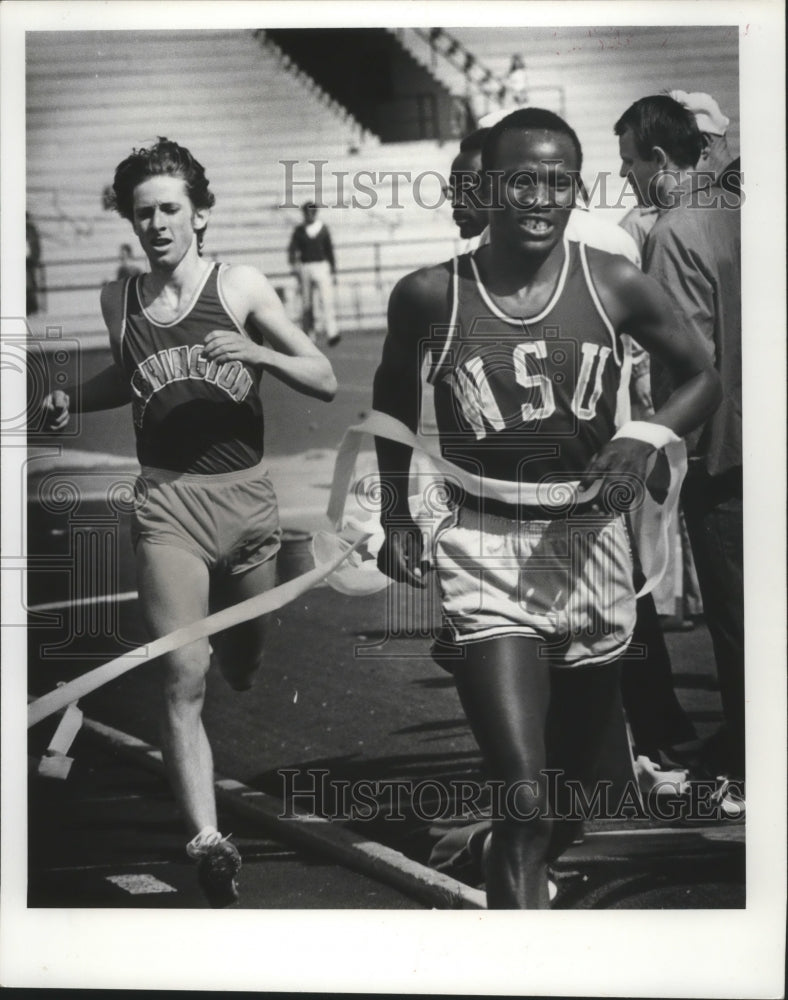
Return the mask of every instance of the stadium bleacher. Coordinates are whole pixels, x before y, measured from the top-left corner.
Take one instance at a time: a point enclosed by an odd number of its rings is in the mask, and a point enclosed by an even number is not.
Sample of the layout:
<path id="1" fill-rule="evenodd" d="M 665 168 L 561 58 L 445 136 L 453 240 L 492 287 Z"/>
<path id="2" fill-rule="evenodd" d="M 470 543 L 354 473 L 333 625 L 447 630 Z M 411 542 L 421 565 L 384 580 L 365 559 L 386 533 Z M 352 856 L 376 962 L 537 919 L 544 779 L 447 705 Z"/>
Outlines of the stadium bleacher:
<path id="1" fill-rule="evenodd" d="M 250 30 L 36 32 L 27 34 L 27 206 L 41 237 L 45 289 L 42 311 L 30 320 L 34 332 L 58 323 L 68 335 L 104 335 L 97 302 L 100 285 L 114 276 L 120 244 L 134 241 L 127 223 L 101 203 L 115 166 L 132 149 L 165 134 L 188 146 L 205 165 L 217 200 L 206 239 L 206 256 L 260 266 L 294 308 L 295 283 L 287 268 L 286 247 L 303 199 L 322 196 L 324 220 L 332 230 L 340 268 L 339 307 L 345 326 L 380 327 L 392 283 L 412 268 L 448 257 L 459 246 L 449 209 L 440 194 L 440 175 L 448 172 L 455 144 L 435 140 L 382 144 L 261 33 Z M 609 203 L 616 204 L 623 188 L 612 124 L 636 97 L 674 87 L 712 91 L 731 118 L 730 140 L 738 145 L 737 28 L 579 28 L 450 29 L 450 37 L 502 82 L 514 51 L 524 55 L 531 100 L 563 112 L 576 129 L 584 148 L 586 185 L 606 171 Z M 425 33 L 399 28 L 395 36 L 455 94 L 468 93 L 469 78 L 425 42 Z M 615 221 L 631 203 L 631 199 L 608 213 Z M 702 40 L 705 59 L 694 59 Z M 395 185 L 391 172 L 406 172 Z M 313 186 L 317 170 L 323 187 Z"/>
<path id="2" fill-rule="evenodd" d="M 27 206 L 40 232 L 46 279 L 45 311 L 30 319 L 33 330 L 61 322 L 69 333 L 92 333 L 102 330 L 97 293 L 101 283 L 114 277 L 118 247 L 133 239 L 127 223 L 102 206 L 102 192 L 111 182 L 115 165 L 131 150 L 163 134 L 188 146 L 206 167 L 217 200 L 206 241 L 207 256 L 256 264 L 286 291 L 293 289 L 285 254 L 290 231 L 301 215 L 297 205 L 314 194 L 314 187 L 296 184 L 290 198 L 284 187 L 290 168 L 294 181 L 314 181 L 316 168 L 309 160 L 321 160 L 325 220 L 333 232 L 343 278 L 339 291 L 341 312 L 362 326 L 368 313 L 379 327 L 390 284 L 422 259 L 433 260 L 451 254 L 455 241 L 449 210 L 420 210 L 405 183 L 398 199 L 390 181 L 375 183 L 372 197 L 348 185 L 337 194 L 338 176 L 353 177 L 361 168 L 377 178 L 382 171 L 403 169 L 418 173 L 441 167 L 449 155 L 434 142 L 399 144 L 384 148 L 297 70 L 285 65 L 276 50 L 247 31 L 152 32 L 38 33 L 27 37 Z M 433 206 L 440 198 L 440 182 L 427 177 L 423 201 Z M 356 209 L 339 205 L 343 195 L 357 200 Z M 279 161 L 298 161 L 288 169 Z"/>

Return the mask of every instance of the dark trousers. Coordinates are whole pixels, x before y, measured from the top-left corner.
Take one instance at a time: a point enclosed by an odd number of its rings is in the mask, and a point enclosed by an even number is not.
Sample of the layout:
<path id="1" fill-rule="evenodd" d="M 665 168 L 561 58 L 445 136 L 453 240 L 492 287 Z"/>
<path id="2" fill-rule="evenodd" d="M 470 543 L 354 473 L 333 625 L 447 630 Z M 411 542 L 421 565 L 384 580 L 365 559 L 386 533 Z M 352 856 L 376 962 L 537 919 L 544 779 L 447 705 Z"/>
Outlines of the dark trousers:
<path id="1" fill-rule="evenodd" d="M 638 599 L 636 624 L 631 645 L 621 662 L 621 684 L 622 700 L 631 732 L 635 755 L 644 754 L 659 764 L 659 750 L 668 750 L 673 745 L 690 741 L 697 737 L 691 721 L 682 708 L 675 693 L 670 659 L 653 596 L 649 593 Z"/>
<path id="2" fill-rule="evenodd" d="M 743 539 L 742 473 L 741 466 L 718 476 L 709 476 L 702 461 L 691 461 L 681 495 L 686 523 L 697 571 L 706 620 L 713 644 L 725 724 L 718 765 L 735 777 L 743 778 L 745 753 L 744 715 L 745 711 L 744 650 Z"/>

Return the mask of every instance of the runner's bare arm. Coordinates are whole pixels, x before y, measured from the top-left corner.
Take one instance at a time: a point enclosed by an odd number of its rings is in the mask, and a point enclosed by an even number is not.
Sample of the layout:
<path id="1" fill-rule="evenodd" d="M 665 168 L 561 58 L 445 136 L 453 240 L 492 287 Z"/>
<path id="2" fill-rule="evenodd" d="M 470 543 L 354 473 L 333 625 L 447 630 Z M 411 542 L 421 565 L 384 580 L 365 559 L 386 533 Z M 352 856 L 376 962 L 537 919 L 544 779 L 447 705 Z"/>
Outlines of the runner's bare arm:
<path id="1" fill-rule="evenodd" d="M 114 282 L 102 288 L 101 299 L 102 312 L 109 334 L 113 362 L 99 373 L 82 383 L 67 386 L 64 390 L 55 390 L 47 395 L 42 404 L 45 415 L 45 428 L 58 431 L 67 427 L 70 413 L 95 411 L 120 407 L 131 402 L 132 396 L 129 381 L 120 364 L 119 336 L 122 313 L 121 283 Z"/>
<path id="2" fill-rule="evenodd" d="M 374 379 L 373 407 L 400 420 L 415 432 L 418 426 L 421 400 L 420 367 L 420 343 L 429 337 L 431 324 L 440 321 L 442 307 L 445 302 L 448 277 L 441 269 L 432 268 L 407 275 L 397 284 L 390 298 L 388 313 L 388 331 L 381 362 Z M 424 587 L 423 574 L 427 566 L 422 559 L 422 534 L 412 520 L 408 504 L 408 479 L 412 448 L 377 436 L 375 440 L 381 483 L 382 502 L 381 519 L 386 537 L 378 557 L 378 565 L 388 576 L 416 587 Z"/>
<path id="3" fill-rule="evenodd" d="M 337 384 L 330 362 L 300 329 L 289 320 L 277 293 L 265 277 L 252 266 L 239 265 L 226 268 L 222 275 L 222 291 L 232 314 L 243 328 L 264 339 L 265 343 L 256 343 L 236 331 L 224 330 L 212 331 L 205 339 L 204 355 L 207 359 L 219 361 L 239 360 L 252 365 L 259 365 L 296 390 L 304 394 L 328 401 L 335 396 Z"/>
<path id="4" fill-rule="evenodd" d="M 698 427 L 713 414 L 721 399 L 721 384 L 706 345 L 673 310 L 667 297 L 659 284 L 622 258 L 589 251 L 589 260 L 601 300 L 616 329 L 629 334 L 644 348 L 659 359 L 671 373 L 676 387 L 672 394 L 646 422 L 663 426 L 681 438 Z M 618 437 L 605 445 L 590 464 L 585 478 L 600 470 L 642 472 L 645 460 L 654 448 L 642 441 Z"/>
<path id="5" fill-rule="evenodd" d="M 648 421 L 667 426 L 679 436 L 684 436 L 702 424 L 714 413 L 721 399 L 721 384 L 707 345 L 682 317 L 676 314 L 666 294 L 658 283 L 621 258 L 607 256 L 603 270 L 594 269 L 595 277 L 599 275 L 598 289 L 604 305 L 618 330 L 627 332 L 646 350 L 657 357 L 670 371 L 677 389 Z M 589 260 L 594 262 L 602 255 L 589 251 Z"/>

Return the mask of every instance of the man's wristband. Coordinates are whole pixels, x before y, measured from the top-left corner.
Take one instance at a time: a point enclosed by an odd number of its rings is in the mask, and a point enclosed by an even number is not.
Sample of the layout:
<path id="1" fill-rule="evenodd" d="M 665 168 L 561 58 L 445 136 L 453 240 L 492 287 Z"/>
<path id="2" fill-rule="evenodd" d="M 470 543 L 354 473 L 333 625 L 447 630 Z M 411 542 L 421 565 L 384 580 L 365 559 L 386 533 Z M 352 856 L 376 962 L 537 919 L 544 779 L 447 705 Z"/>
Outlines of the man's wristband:
<path id="1" fill-rule="evenodd" d="M 627 438 L 637 440 L 650 445 L 656 449 L 661 449 L 672 443 L 680 442 L 681 438 L 673 431 L 663 424 L 644 421 L 630 421 L 622 426 L 615 434 L 612 440 Z"/>

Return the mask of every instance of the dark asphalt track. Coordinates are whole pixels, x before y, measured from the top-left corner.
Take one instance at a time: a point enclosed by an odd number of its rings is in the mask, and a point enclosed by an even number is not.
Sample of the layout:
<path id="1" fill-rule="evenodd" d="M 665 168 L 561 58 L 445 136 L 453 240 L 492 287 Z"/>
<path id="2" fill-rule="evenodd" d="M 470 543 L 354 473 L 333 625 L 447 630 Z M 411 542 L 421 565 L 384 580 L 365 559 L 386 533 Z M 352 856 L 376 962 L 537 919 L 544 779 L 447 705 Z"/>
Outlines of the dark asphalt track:
<path id="1" fill-rule="evenodd" d="M 188 908 L 209 909 L 196 881 L 193 865 L 183 851 L 184 837 L 180 821 L 165 780 L 126 760 L 83 730 L 71 750 L 75 761 L 66 782 L 31 775 L 29 786 L 30 837 L 28 903 L 30 907 Z M 244 861 L 239 883 L 243 907 L 313 909 L 421 909 L 419 901 L 383 883 L 275 839 L 254 823 L 220 809 L 221 830 L 231 833 Z"/>
<path id="2" fill-rule="evenodd" d="M 433 824 L 414 814 L 405 798 L 399 822 L 386 818 L 388 800 L 383 795 L 381 813 L 365 821 L 344 817 L 335 792 L 339 782 L 407 782 L 410 790 L 421 782 L 480 778 L 478 755 L 449 678 L 427 658 L 424 639 L 393 637 L 359 657 L 359 647 L 377 639 L 376 625 L 385 617 L 384 595 L 358 601 L 321 587 L 284 610 L 271 629 L 268 666 L 250 693 L 230 692 L 220 676 L 210 675 L 205 720 L 214 747 L 216 771 L 279 799 L 295 789 L 297 809 L 320 812 L 425 864 L 445 814 L 437 805 Z M 30 905 L 119 905 L 117 887 L 106 888 L 107 864 L 116 875 L 151 863 L 161 879 L 161 864 L 180 895 L 164 893 L 148 898 L 146 905 L 195 906 L 188 865 L 180 855 L 184 838 L 163 782 L 118 761 L 83 731 L 71 750 L 76 762 L 67 782 L 33 779 L 30 824 Z M 558 864 L 561 906 L 738 907 L 744 902 L 743 825 L 705 822 L 700 828 L 627 819 L 588 823 L 585 842 L 572 848 Z M 221 828 L 234 831 L 245 857 L 243 907 L 396 907 L 422 905 L 394 891 L 298 852 L 234 816 L 225 816 Z M 81 700 L 85 714 L 155 745 L 156 662 L 146 664 Z M 695 632 L 670 637 L 676 665 L 683 679 L 679 693 L 703 731 L 719 714 L 708 671 L 689 665 L 706 662 L 707 634 L 699 627 Z M 34 658 L 44 633 L 31 632 L 31 691 L 40 693 L 84 670 L 83 663 L 37 665 Z M 142 635 L 129 602 L 121 618 L 121 634 L 136 642 Z M 48 719 L 30 731 L 36 753 L 41 753 L 55 726 Z"/>

